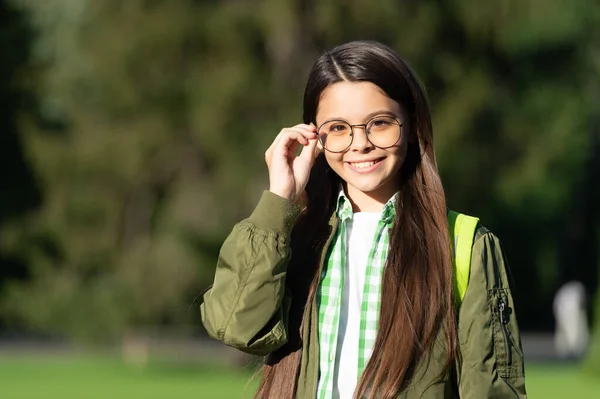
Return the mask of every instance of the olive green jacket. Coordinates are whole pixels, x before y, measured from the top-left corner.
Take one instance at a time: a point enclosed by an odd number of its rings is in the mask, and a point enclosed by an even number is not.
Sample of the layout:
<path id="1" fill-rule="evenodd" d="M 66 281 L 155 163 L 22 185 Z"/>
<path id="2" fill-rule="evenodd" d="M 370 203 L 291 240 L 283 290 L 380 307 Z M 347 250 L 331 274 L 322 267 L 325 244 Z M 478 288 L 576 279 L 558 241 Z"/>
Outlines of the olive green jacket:
<path id="1" fill-rule="evenodd" d="M 201 307 L 202 321 L 210 336 L 240 350 L 254 355 L 265 356 L 284 345 L 287 340 L 288 311 L 290 302 L 285 290 L 286 270 L 290 257 L 290 235 L 295 222 L 300 213 L 298 206 L 266 190 L 251 216 L 237 224 L 221 248 L 213 287 L 205 294 Z M 444 373 L 444 340 L 439 338 L 429 362 L 424 361 L 418 366 L 410 385 L 397 398 L 526 398 L 522 347 L 507 275 L 507 265 L 498 239 L 484 227 L 479 227 L 474 240 L 469 284 L 458 313 L 458 334 L 460 359 L 451 373 Z M 308 305 L 302 336 L 302 353 L 296 395 L 298 399 L 315 398 L 318 379 L 317 300 Z M 331 238 L 335 233 L 337 219 L 334 214 L 331 219 Z"/>

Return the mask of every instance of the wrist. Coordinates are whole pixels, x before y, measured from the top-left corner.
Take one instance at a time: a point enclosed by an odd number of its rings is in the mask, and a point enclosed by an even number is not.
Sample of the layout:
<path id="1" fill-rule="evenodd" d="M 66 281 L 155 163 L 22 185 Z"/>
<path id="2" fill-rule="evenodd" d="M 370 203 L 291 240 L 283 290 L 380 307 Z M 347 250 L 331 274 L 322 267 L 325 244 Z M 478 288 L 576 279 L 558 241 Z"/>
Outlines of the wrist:
<path id="1" fill-rule="evenodd" d="M 276 188 L 269 188 L 269 191 L 274 194 L 287 200 L 291 202 L 295 202 L 296 197 L 293 192 L 289 190 L 285 190 Z"/>

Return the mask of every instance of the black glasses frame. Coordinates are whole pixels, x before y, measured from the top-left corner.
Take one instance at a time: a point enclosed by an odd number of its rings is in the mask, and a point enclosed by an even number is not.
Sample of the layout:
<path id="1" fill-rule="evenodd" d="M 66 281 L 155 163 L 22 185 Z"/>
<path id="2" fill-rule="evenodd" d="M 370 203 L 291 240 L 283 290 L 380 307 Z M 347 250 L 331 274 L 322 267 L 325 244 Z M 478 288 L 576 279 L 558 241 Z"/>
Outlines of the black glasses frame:
<path id="1" fill-rule="evenodd" d="M 394 146 L 398 143 L 402 137 L 402 129 L 403 123 L 396 118 L 388 115 L 381 115 L 370 118 L 366 123 L 362 124 L 351 124 L 344 120 L 330 120 L 325 122 L 319 126 L 317 130 L 318 135 L 322 126 L 334 122 L 340 122 L 344 123 L 349 126 L 351 130 L 350 135 L 351 139 L 347 147 L 342 150 L 338 151 L 334 151 L 327 149 L 325 143 L 321 139 L 321 134 L 318 139 L 324 149 L 332 153 L 340 153 L 344 152 L 350 148 L 353 142 L 354 138 L 354 127 L 362 127 L 366 135 L 367 141 L 377 148 L 384 149 L 390 148 Z M 398 125 L 400 129 L 400 134 L 397 140 L 391 145 L 383 147 L 384 146 L 379 146 L 372 142 L 370 138 L 370 129 L 367 129 L 367 126 L 373 121 L 381 118 L 388 118 L 391 120 L 393 119 Z"/>

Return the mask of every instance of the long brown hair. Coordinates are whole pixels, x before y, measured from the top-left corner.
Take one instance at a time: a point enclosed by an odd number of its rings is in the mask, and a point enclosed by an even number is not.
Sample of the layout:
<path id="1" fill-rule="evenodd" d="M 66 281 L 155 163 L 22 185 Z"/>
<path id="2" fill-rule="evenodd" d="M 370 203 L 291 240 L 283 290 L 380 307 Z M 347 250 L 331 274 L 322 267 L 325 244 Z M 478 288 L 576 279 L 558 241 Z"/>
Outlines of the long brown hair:
<path id="1" fill-rule="evenodd" d="M 424 91 L 415 74 L 401 57 L 386 45 L 371 41 L 355 41 L 334 48 L 320 57 L 310 72 L 304 95 L 303 123 L 314 123 L 320 97 L 326 87 L 340 81 L 366 81 L 375 84 L 403 107 L 410 121 L 411 136 L 417 139 L 410 141 L 406 159 L 399 174 L 399 195 L 396 206 L 397 210 L 391 233 L 387 261 L 382 279 L 381 306 L 378 331 L 371 358 L 358 382 L 355 397 L 392 398 L 410 384 L 417 365 L 430 354 L 438 334 L 444 333 L 447 351 L 446 371 L 450 369 L 456 356 L 456 328 L 452 276 L 452 267 L 445 198 L 434 155 L 432 126 L 428 103 Z M 319 256 L 331 231 L 328 221 L 335 208 L 334 200 L 341 180 L 328 166 L 322 153 L 316 160 L 305 192 L 306 208 L 292 233 L 292 255 L 285 284 L 292 298 L 289 316 L 287 344 L 267 357 L 256 398 L 291 398 L 295 396 L 301 359 L 302 339 L 302 326 L 311 317 L 308 313 L 319 283 Z"/>

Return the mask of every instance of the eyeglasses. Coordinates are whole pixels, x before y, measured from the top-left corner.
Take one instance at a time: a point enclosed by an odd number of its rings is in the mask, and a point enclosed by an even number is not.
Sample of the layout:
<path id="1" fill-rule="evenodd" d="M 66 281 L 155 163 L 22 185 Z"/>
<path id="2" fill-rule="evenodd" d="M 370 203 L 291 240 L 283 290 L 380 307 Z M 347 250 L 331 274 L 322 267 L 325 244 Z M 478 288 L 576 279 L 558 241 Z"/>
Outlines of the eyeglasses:
<path id="1" fill-rule="evenodd" d="M 372 118 L 364 124 L 358 124 L 352 125 L 345 121 L 341 120 L 334 120 L 325 122 L 319 127 L 317 132 L 319 140 L 324 149 L 330 152 L 337 153 L 346 151 L 352 144 L 354 136 L 354 128 L 361 127 L 365 129 L 367 139 L 373 146 L 384 149 L 394 146 L 400 139 L 402 135 L 402 123 L 395 118 L 390 116 L 377 116 Z"/>

